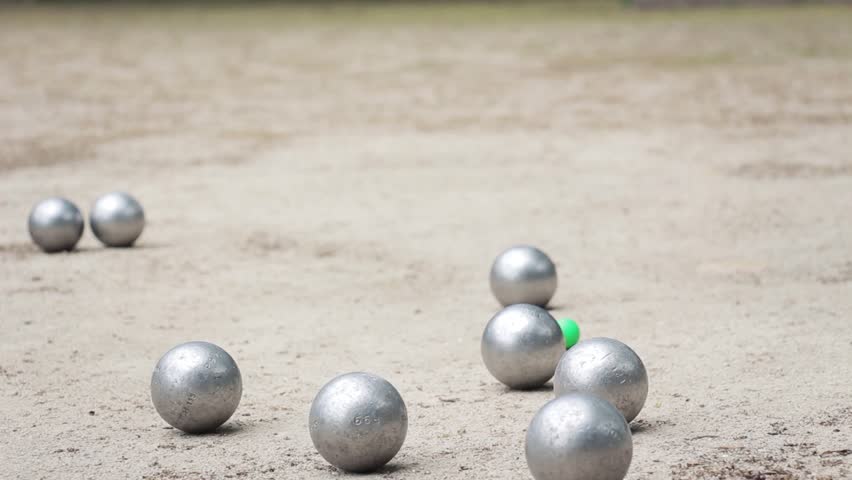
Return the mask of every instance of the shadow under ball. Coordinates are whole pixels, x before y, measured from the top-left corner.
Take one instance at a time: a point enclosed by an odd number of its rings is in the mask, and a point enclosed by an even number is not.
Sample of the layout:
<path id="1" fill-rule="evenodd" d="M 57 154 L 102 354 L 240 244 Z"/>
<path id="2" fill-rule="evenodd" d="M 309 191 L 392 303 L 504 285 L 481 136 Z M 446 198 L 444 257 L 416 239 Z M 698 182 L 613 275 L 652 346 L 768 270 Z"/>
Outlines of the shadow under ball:
<path id="1" fill-rule="evenodd" d="M 544 308 L 527 304 L 515 304 L 505 308 L 492 317 L 486 326 L 481 341 L 481 354 L 486 367 L 496 379 L 513 389 L 530 389 L 544 385 L 553 375 L 561 356 L 565 350 L 565 342 L 561 328 L 554 318 Z"/>
<path id="2" fill-rule="evenodd" d="M 632 436 L 627 422 L 614 406 L 602 398 L 586 393 L 573 393 L 555 398 L 543 406 L 533 418 L 527 430 L 525 448 L 526 461 L 535 480 L 622 480 L 628 472 L 633 452 Z"/>
<path id="3" fill-rule="evenodd" d="M 234 359 L 222 348 L 207 342 L 194 341 L 181 344 L 168 351 L 158 362 L 153 373 L 151 383 L 151 399 L 158 413 L 168 424 L 187 433 L 204 433 L 213 431 L 228 420 L 239 406 L 242 390 L 241 373 Z"/>
<path id="4" fill-rule="evenodd" d="M 353 472 L 368 472 L 376 470 L 391 460 L 401 448 L 407 434 L 408 418 L 406 406 L 399 392 L 387 380 L 369 373 L 355 372 L 341 375 L 328 382 L 318 393 L 312 403 L 309 416 L 309 428 L 312 441 L 320 455 L 331 464 L 343 470 Z"/>
<path id="5" fill-rule="evenodd" d="M 90 225 L 95 236 L 105 245 L 109 247 L 130 247 L 140 237 L 145 225 L 145 218 L 143 209 L 136 199 L 128 194 L 121 192 L 112 192 L 99 197 L 93 205 L 90 215 Z"/>
<path id="6" fill-rule="evenodd" d="M 585 392 L 600 396 L 614 405 L 624 416 L 628 424 L 636 417 L 644 406 L 648 391 L 648 378 L 646 369 L 641 359 L 630 347 L 619 341 L 604 336 L 581 341 L 565 352 L 558 364 L 554 377 L 554 391 L 557 396 L 575 392 Z"/>
<path id="7" fill-rule="evenodd" d="M 72 250 L 81 238 L 84 228 L 84 220 L 81 212 L 73 203 L 66 199 L 58 197 L 51 197 L 38 202 L 33 208 L 28 218 L 28 229 L 33 242 L 46 253 L 52 253 Z"/>
<path id="8" fill-rule="evenodd" d="M 492 292 L 499 302 L 504 306 L 521 303 L 530 304 L 545 307 L 552 298 L 557 288 L 557 278 L 555 265 L 545 253 L 535 247 L 523 245 L 519 245 L 510 248 L 500 254 L 493 263 L 490 273 L 490 285 Z"/>

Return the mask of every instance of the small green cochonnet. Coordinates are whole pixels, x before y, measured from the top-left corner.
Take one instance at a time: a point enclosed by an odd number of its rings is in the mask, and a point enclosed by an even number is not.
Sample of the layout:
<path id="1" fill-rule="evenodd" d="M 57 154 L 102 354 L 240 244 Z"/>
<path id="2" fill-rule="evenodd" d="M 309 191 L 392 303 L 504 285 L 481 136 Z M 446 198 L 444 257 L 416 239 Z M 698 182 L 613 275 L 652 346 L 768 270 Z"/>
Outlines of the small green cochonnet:
<path id="1" fill-rule="evenodd" d="M 566 349 L 569 349 L 577 343 L 580 337 L 580 330 L 578 324 L 573 320 L 569 318 L 562 318 L 557 321 L 562 331 L 566 345 Z"/>

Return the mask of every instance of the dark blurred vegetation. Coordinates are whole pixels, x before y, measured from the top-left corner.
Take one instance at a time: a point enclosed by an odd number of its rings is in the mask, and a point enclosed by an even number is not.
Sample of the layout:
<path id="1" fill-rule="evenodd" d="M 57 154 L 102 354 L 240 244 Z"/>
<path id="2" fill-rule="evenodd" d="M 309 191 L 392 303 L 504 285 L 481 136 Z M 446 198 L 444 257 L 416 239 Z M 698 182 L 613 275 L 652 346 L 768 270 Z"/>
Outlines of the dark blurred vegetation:
<path id="1" fill-rule="evenodd" d="M 666 7 L 713 6 L 766 5 L 805 5 L 828 4 L 852 4 L 852 0 L 633 0 L 629 2 L 643 8 Z"/>
<path id="2" fill-rule="evenodd" d="M 337 7 L 382 10 L 386 7 L 399 7 L 425 11 L 437 8 L 450 11 L 502 7 L 556 11 L 567 9 L 578 11 L 597 12 L 621 10 L 633 8 L 644 9 L 661 9 L 687 7 L 785 6 L 799 6 L 841 4 L 852 5 L 852 0 L 246 0 L 242 1 L 238 0 L 0 0 L 0 6 L 49 6 L 64 5 L 95 6 L 166 6 L 170 5 L 195 8 L 212 7 L 245 7 L 262 5 L 267 6 L 293 6 L 307 10 L 315 10 L 311 7 L 332 8 Z"/>
<path id="3" fill-rule="evenodd" d="M 617 5 L 630 5 L 650 7 L 659 6 L 726 6 L 749 5 L 786 5 L 843 4 L 852 4 L 852 0 L 565 0 L 553 1 L 531 0 L 343 0 L 251 0 L 247 1 L 231 0 L 0 0 L 0 4 L 21 5 L 44 4 L 100 4 L 104 5 L 117 4 L 159 4 L 222 5 L 268 4 L 313 5 L 382 4 L 392 5 L 407 4 L 470 4 L 489 5 L 546 4 L 580 6 L 593 8 Z"/>

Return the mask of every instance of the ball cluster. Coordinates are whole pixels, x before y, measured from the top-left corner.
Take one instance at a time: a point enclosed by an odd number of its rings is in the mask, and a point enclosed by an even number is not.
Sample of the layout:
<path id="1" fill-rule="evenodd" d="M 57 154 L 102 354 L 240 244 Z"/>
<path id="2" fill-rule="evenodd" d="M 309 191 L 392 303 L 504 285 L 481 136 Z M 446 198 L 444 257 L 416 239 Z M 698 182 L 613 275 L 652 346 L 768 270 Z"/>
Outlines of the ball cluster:
<path id="1" fill-rule="evenodd" d="M 85 224 L 82 213 L 74 203 L 61 197 L 51 197 L 38 202 L 33 208 L 28 219 L 28 228 L 32 241 L 46 253 L 52 253 L 73 250 L 82 236 Z M 89 217 L 90 226 L 96 238 L 107 247 L 131 247 L 140 236 L 145 226 L 145 218 L 143 209 L 137 200 L 129 194 L 121 192 L 112 192 L 100 197 L 94 202 Z"/>
<path id="2" fill-rule="evenodd" d="M 648 391 L 648 378 L 644 365 L 636 353 L 626 345 L 614 339 L 596 338 L 580 341 L 580 329 L 576 322 L 566 317 L 557 322 L 544 308 L 554 296 L 557 283 L 555 266 L 548 256 L 535 247 L 517 246 L 504 251 L 493 262 L 490 277 L 491 289 L 498 301 L 505 306 L 486 325 L 481 341 L 481 354 L 486 368 L 497 380 L 513 389 L 537 388 L 553 378 L 555 398 L 538 411 L 527 430 L 525 459 L 535 480 L 620 480 L 627 474 L 632 457 L 632 440 L 629 424 L 643 408 Z"/>
<path id="3" fill-rule="evenodd" d="M 543 251 L 523 244 L 502 252 L 493 262 L 490 273 L 490 289 L 503 308 L 486 323 L 479 348 L 486 368 L 497 380 L 512 390 L 537 389 L 553 379 L 555 397 L 537 411 L 526 432 L 525 458 L 535 480 L 622 480 L 630 467 L 633 449 L 629 424 L 643 408 L 648 392 L 648 375 L 642 360 L 630 347 L 615 339 L 599 337 L 581 341 L 578 323 L 566 317 L 558 321 L 545 309 L 556 293 L 557 279 L 555 264 Z M 308 428 L 313 445 L 322 458 L 341 470 L 360 473 L 378 470 L 394 458 L 403 446 L 408 430 L 408 411 L 400 393 L 389 381 L 370 373 L 356 372 L 336 376 L 319 390 L 309 408 Z M 150 390 L 153 407 L 166 423 L 186 433 L 195 434 L 214 431 L 230 419 L 238 407 L 243 393 L 242 375 L 236 362 L 225 350 L 211 343 L 196 341 L 176 345 L 159 359 L 151 377 Z M 29 216 L 28 229 L 34 243 L 45 252 L 71 251 L 76 246 L 84 230 L 83 214 L 72 202 L 55 196 L 36 203 Z M 94 235 L 107 247 L 130 247 L 136 242 L 145 227 L 145 214 L 139 202 L 127 193 L 115 192 L 100 196 L 92 206 L 89 222 Z"/>

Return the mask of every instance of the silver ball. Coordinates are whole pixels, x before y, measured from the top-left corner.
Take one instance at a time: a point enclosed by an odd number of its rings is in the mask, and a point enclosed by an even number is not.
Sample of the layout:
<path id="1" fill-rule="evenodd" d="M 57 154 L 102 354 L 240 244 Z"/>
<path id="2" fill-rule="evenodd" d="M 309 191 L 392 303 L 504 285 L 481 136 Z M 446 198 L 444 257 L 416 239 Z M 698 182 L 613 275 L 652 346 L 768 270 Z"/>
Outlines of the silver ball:
<path id="1" fill-rule="evenodd" d="M 554 318 L 543 308 L 527 304 L 515 304 L 505 308 L 492 317 L 486 326 L 481 341 L 481 354 L 486 367 L 497 380 L 513 389 L 526 389 L 535 388 L 545 384 L 552 376 L 562 354 L 565 350 L 565 341 L 560 327 Z"/>
<path id="2" fill-rule="evenodd" d="M 557 396 L 573 392 L 585 392 L 597 395 L 613 404 L 623 415 L 628 423 L 638 415 L 644 405 L 648 391 L 648 378 L 646 369 L 640 357 L 626 344 L 610 338 L 598 337 L 582 341 L 565 352 L 558 364 L 554 378 L 554 390 Z"/>
<path id="3" fill-rule="evenodd" d="M 168 351 L 158 362 L 152 376 L 151 385 L 151 393 L 152 401 L 158 413 L 169 425 L 188 433 L 200 433 L 211 432 L 228 420 L 238 407 L 242 392 L 241 373 L 234 359 L 223 349 L 213 344 L 199 341 L 194 341 L 181 344 Z"/>
<path id="4" fill-rule="evenodd" d="M 521 303 L 525 303 L 545 307 L 552 298 L 557 288 L 557 279 L 555 265 L 545 253 L 532 246 L 521 245 L 512 247 L 502 253 L 495 259 L 490 272 L 490 285 L 492 292 L 500 303 L 504 306 Z"/>
<path id="5" fill-rule="evenodd" d="M 528 466 L 535 480 L 620 480 L 625 477 L 632 459 L 632 437 L 628 424 L 616 408 L 608 402 L 594 395 L 583 393 L 574 393 L 553 399 L 542 407 L 533 418 L 527 430 L 525 452 Z"/>
<path id="6" fill-rule="evenodd" d="M 406 406 L 398 391 L 387 381 L 380 377 L 368 373 L 356 372 L 338 376 L 327 383 L 314 398 L 309 415 L 309 428 L 312 441 L 320 455 L 333 465 L 343 470 L 354 472 L 369 472 L 377 469 L 391 460 L 401 448 L 407 434 L 408 418 Z"/>
<path id="7" fill-rule="evenodd" d="M 93 205 L 90 215 L 90 225 L 95 236 L 105 245 L 109 247 L 130 247 L 142 233 L 145 223 L 144 211 L 139 203 L 131 195 L 121 192 L 112 192 L 99 197 Z"/>
<path id="8" fill-rule="evenodd" d="M 37 203 L 33 208 L 28 218 L 28 227 L 30 235 L 34 243 L 47 253 L 72 250 L 81 237 L 84 229 L 84 220 L 81 212 L 73 203 L 66 199 L 58 197 L 51 197 Z"/>

